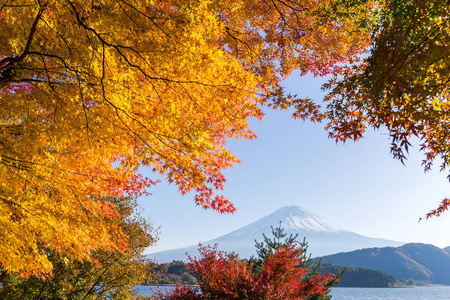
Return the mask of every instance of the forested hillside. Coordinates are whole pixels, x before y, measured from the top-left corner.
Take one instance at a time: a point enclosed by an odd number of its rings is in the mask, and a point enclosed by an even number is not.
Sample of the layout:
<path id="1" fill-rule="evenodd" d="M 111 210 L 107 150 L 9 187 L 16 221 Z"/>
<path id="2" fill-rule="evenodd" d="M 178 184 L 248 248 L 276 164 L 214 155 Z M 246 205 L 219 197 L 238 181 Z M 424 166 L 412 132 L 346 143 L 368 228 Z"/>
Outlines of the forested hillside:
<path id="1" fill-rule="evenodd" d="M 336 254 L 322 257 L 322 262 L 330 263 L 355 267 L 359 267 L 376 269 L 387 273 L 393 276 L 397 279 L 411 279 L 415 281 L 436 284 L 450 285 L 450 274 L 448 271 L 450 268 L 450 255 L 448 252 L 449 248 L 442 249 L 429 244 L 412 243 L 399 247 L 371 248 Z"/>
<path id="2" fill-rule="evenodd" d="M 341 287 L 391 287 L 397 284 L 396 279 L 392 276 L 386 273 L 376 270 L 367 268 L 353 267 L 347 267 L 339 265 L 335 265 L 330 263 L 323 263 L 319 270 L 324 274 L 330 273 L 337 274 L 341 270 L 345 268 L 346 270 L 343 277 L 340 281 L 340 283 L 336 286 Z"/>

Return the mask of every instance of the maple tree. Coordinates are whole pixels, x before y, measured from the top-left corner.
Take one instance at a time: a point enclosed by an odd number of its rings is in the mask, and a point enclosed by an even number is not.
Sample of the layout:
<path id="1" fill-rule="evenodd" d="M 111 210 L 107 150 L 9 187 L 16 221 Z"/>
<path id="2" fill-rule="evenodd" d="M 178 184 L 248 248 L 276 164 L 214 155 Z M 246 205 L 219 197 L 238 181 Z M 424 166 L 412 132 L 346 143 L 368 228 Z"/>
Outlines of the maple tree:
<path id="1" fill-rule="evenodd" d="M 347 13 L 329 13 L 349 10 L 344 6 L 325 1 L 289 1 L 137 0 L 0 0 L 0 178 L 0 224 L 3 228 L 0 249 L 0 264 L 3 271 L 24 276 L 45 276 L 53 272 L 45 248 L 73 260 L 90 260 L 94 250 L 124 251 L 129 247 L 126 236 L 118 225 L 109 221 L 119 217 L 115 206 L 107 197 L 139 196 L 157 181 L 139 175 L 139 168 L 146 167 L 177 186 L 182 194 L 193 192 L 196 204 L 222 212 L 234 212 L 234 205 L 218 193 L 226 180 L 221 172 L 239 161 L 224 147 L 228 138 L 252 139 L 256 136 L 246 126 L 250 117 L 262 118 L 261 105 L 282 109 L 296 107 L 294 117 L 318 120 L 322 117 L 317 106 L 310 100 L 286 94 L 278 83 L 295 69 L 320 75 L 333 71 L 336 65 L 355 61 L 371 40 L 367 30 L 351 21 Z"/>
<path id="2" fill-rule="evenodd" d="M 264 242 L 257 244 L 258 258 L 253 258 L 249 260 L 242 260 L 235 254 L 217 250 L 217 245 L 213 247 L 209 246 L 199 248 L 200 258 L 189 257 L 187 268 L 199 277 L 198 288 L 194 288 L 179 286 L 174 290 L 165 294 L 160 291 L 156 294 L 156 299 L 164 300 L 185 299 L 256 299 L 260 300 L 267 299 L 277 300 L 302 299 L 330 299 L 328 293 L 332 285 L 339 283 L 342 273 L 337 275 L 328 274 L 323 276 L 316 270 L 320 265 L 312 266 L 306 255 L 307 243 L 297 243 L 296 237 L 291 236 L 283 241 L 281 239 L 286 235 L 280 227 L 271 230 L 274 236 L 272 240 L 264 236 Z"/>
<path id="3" fill-rule="evenodd" d="M 441 161 L 441 170 L 448 168 L 450 161 L 450 121 L 449 91 L 450 73 L 450 10 L 448 3 L 436 0 L 427 1 L 413 0 L 378 1 L 378 9 L 365 14 L 370 17 L 361 22 L 371 33 L 373 41 L 370 53 L 361 63 L 341 69 L 335 73 L 335 77 L 324 87 L 330 91 L 326 99 L 329 103 L 327 107 L 327 116 L 330 120 L 328 127 L 331 137 L 343 141 L 347 139 L 359 140 L 368 127 L 385 128 L 390 132 L 392 155 L 403 162 L 410 146 L 410 138 L 417 137 L 420 141 L 420 150 L 424 151 L 423 165 L 426 171 L 430 170 L 436 158 Z M 444 199 L 439 207 L 427 214 L 427 218 L 434 215 L 439 216 L 450 204 L 450 199 Z M 349 6 L 358 7 L 361 2 L 349 2 Z"/>
<path id="4" fill-rule="evenodd" d="M 93 256 L 94 262 L 88 261 L 74 261 L 50 249 L 45 250 L 53 267 L 53 276 L 44 278 L 30 277 L 24 278 L 3 272 L 0 277 L 0 299 L 7 299 L 95 299 L 139 299 L 143 298 L 132 288 L 146 280 L 151 280 L 152 276 L 151 270 L 154 265 L 142 252 L 156 242 L 157 233 L 141 214 L 136 199 L 128 197 L 124 198 L 108 199 L 116 205 L 120 217 L 109 221 L 119 225 L 126 235 L 129 246 L 126 252 L 117 252 L 98 250 L 94 251 Z"/>

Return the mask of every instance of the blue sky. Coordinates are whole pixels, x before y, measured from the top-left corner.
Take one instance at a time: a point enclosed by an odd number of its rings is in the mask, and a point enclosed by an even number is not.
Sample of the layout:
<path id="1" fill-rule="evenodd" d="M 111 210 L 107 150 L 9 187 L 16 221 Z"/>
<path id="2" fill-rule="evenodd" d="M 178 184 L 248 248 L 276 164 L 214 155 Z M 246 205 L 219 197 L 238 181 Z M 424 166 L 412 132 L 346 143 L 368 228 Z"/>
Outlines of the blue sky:
<path id="1" fill-rule="evenodd" d="M 425 174 L 421 166 L 422 154 L 418 152 L 418 146 L 412 149 L 405 166 L 393 159 L 389 151 L 389 139 L 386 130 L 368 130 L 363 141 L 338 144 L 329 138 L 323 124 L 315 124 L 291 119 L 291 113 L 267 110 L 264 121 L 251 120 L 250 127 L 259 137 L 254 141 L 229 141 L 229 147 L 242 163 L 224 172 L 227 180 L 223 194 L 235 204 L 237 212 L 232 215 L 223 215 L 194 206 L 193 195 L 180 196 L 175 186 L 161 183 L 150 190 L 153 195 L 139 199 L 145 209 L 144 215 L 150 218 L 155 227 L 161 227 L 158 244 L 148 249 L 148 253 L 193 245 L 223 235 L 259 219 L 284 206 L 298 205 L 318 215 L 335 226 L 364 235 L 408 242 L 430 243 L 440 247 L 450 246 L 450 235 L 447 231 L 450 226 L 450 212 L 439 218 L 418 222 L 427 212 L 438 206 L 441 200 L 450 194 L 447 172 L 439 172 L 439 164 L 430 172 Z M 288 92 L 318 100 L 324 97 L 319 88 L 325 79 L 294 74 L 283 83 Z"/>

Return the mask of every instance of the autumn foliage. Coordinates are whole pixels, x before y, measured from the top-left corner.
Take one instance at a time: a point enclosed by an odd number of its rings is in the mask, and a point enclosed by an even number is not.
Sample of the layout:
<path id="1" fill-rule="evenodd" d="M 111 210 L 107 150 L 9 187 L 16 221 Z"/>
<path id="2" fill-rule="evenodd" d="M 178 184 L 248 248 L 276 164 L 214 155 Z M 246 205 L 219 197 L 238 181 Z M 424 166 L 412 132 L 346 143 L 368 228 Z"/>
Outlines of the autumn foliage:
<path id="1" fill-rule="evenodd" d="M 86 300 L 107 299 L 127 300 L 144 298 L 133 289 L 133 287 L 153 278 L 152 269 L 154 265 L 147 256 L 142 253 L 156 242 L 157 232 L 141 214 L 137 200 L 131 197 L 123 198 L 109 199 L 116 207 L 120 217 L 109 221 L 118 225 L 127 237 L 128 249 L 122 252 L 116 251 L 105 251 L 101 249 L 95 251 L 91 254 L 94 261 L 84 260 L 71 260 L 66 256 L 51 249 L 45 249 L 46 254 L 52 265 L 52 277 L 40 278 L 32 276 L 25 278 L 4 271 L 0 273 L 0 299 L 23 300 L 48 299 L 82 299 Z"/>
<path id="2" fill-rule="evenodd" d="M 254 139 L 255 135 L 248 129 L 248 118 L 262 118 L 261 105 L 282 109 L 292 106 L 296 108 L 295 117 L 320 120 L 322 116 L 317 106 L 311 100 L 285 94 L 279 82 L 295 69 L 320 75 L 330 73 L 336 65 L 355 60 L 370 42 L 368 32 L 350 21 L 347 15 L 330 13 L 342 8 L 327 1 L 295 1 L 131 0 L 127 1 L 49 0 L 14 1 L 0 0 L 0 154 L 0 225 L 2 229 L 2 242 L 0 246 L 0 264 L 3 271 L 24 275 L 46 276 L 52 273 L 52 265 L 44 253 L 48 248 L 73 260 L 90 260 L 94 250 L 125 251 L 129 246 L 121 229 L 109 220 L 119 217 L 115 207 L 106 197 L 138 196 L 147 193 L 160 177 L 176 185 L 182 194 L 192 193 L 196 204 L 222 212 L 234 212 L 233 204 L 218 193 L 226 180 L 221 172 L 239 162 L 225 147 L 228 138 Z M 145 178 L 137 172 L 143 167 L 153 171 L 154 178 Z"/>
<path id="3" fill-rule="evenodd" d="M 193 273 L 199 276 L 198 288 L 178 286 L 175 290 L 166 294 L 159 292 L 156 298 L 161 300 L 190 299 L 248 299 L 261 300 L 266 299 L 278 300 L 301 299 L 329 299 L 328 293 L 332 285 L 337 284 L 341 275 L 322 275 L 313 270 L 318 266 L 309 265 L 306 255 L 306 243 L 299 243 L 291 236 L 284 242 L 279 244 L 274 248 L 271 240 L 267 245 L 269 250 L 267 255 L 260 255 L 259 259 L 242 260 L 236 255 L 217 250 L 217 245 L 213 247 L 207 246 L 199 248 L 200 256 L 196 258 L 189 257 L 188 269 Z M 255 269 L 255 263 L 261 265 Z M 279 238 L 275 236 L 274 241 Z M 282 230 L 278 232 L 283 234 Z"/>
<path id="4" fill-rule="evenodd" d="M 403 160 L 411 137 L 419 137 L 425 154 L 424 165 L 427 171 L 435 159 L 442 159 L 442 169 L 450 163 L 448 115 L 449 49 L 449 10 L 441 1 L 399 0 L 386 1 L 302 0 L 289 1 L 241 0 L 226 1 L 206 0 L 32 0 L 0 0 L 0 204 L 0 225 L 3 229 L 0 247 L 0 264 L 3 271 L 28 276 L 46 276 L 52 274 L 52 265 L 44 253 L 48 248 L 73 260 L 90 260 L 94 250 L 124 251 L 128 248 L 126 234 L 111 220 L 119 218 L 115 205 L 106 199 L 145 195 L 162 178 L 177 186 L 181 194 L 191 193 L 196 204 L 223 213 L 235 212 L 233 204 L 220 193 L 226 180 L 222 172 L 240 161 L 225 147 L 228 139 L 252 139 L 257 136 L 248 128 L 248 119 L 263 117 L 262 107 L 281 109 L 294 108 L 293 117 L 318 121 L 326 118 L 331 137 L 337 140 L 360 139 L 367 127 L 386 127 L 391 135 L 393 156 Z M 335 74 L 328 86 L 327 107 L 324 111 L 314 101 L 287 94 L 279 83 L 295 70 L 320 76 Z M 437 215 L 448 208 L 448 199 L 430 215 Z M 147 178 L 138 173 L 142 167 L 154 172 Z"/>

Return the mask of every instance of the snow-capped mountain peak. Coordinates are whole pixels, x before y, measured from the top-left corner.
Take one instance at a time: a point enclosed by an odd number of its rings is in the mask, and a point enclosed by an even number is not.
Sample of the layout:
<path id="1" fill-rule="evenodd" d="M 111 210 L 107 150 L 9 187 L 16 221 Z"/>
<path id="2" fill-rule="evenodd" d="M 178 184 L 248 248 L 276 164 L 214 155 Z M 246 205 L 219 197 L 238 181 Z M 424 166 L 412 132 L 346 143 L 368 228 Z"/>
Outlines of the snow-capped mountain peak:
<path id="1" fill-rule="evenodd" d="M 211 245 L 218 244 L 219 249 L 237 253 L 242 257 L 249 257 L 256 254 L 255 247 L 255 240 L 261 242 L 264 234 L 270 238 L 271 236 L 271 227 L 278 227 L 281 221 L 281 226 L 286 234 L 298 235 L 297 240 L 302 241 L 304 236 L 309 244 L 308 253 L 311 253 L 313 257 L 327 255 L 335 253 L 365 248 L 403 245 L 404 243 L 376 238 L 372 238 L 364 236 L 345 230 L 333 226 L 316 215 L 303 209 L 298 206 L 287 206 L 280 209 L 271 214 L 248 225 L 222 236 L 202 243 L 204 245 Z M 148 255 L 159 262 L 169 262 L 173 260 L 186 260 L 186 252 L 195 256 L 197 252 L 198 245 L 194 245 L 189 247 L 164 251 Z"/>
<path id="2" fill-rule="evenodd" d="M 328 223 L 316 215 L 298 206 L 293 205 L 284 207 L 276 211 L 270 215 L 260 220 L 267 224 L 272 223 L 270 224 L 277 225 L 280 221 L 282 227 L 286 230 L 301 230 L 313 232 L 325 232 L 329 233 L 336 232 L 342 232 L 345 230 L 339 229 Z"/>

